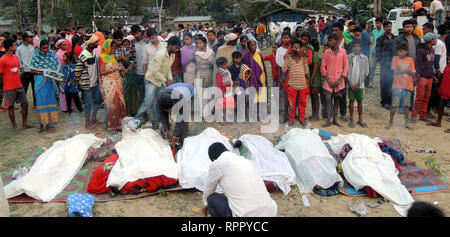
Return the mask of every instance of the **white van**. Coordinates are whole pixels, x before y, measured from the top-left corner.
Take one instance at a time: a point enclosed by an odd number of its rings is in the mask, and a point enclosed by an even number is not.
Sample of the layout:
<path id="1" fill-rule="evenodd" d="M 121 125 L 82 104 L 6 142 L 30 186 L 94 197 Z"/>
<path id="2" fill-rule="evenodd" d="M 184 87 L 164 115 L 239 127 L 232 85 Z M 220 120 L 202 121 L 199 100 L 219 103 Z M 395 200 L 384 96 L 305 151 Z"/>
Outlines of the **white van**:
<path id="1" fill-rule="evenodd" d="M 400 8 L 392 9 L 389 14 L 387 20 L 391 22 L 392 22 L 392 33 L 396 36 L 403 32 L 403 22 L 412 18 L 413 18 L 414 10 L 410 8 Z M 422 28 L 424 24 L 428 22 L 428 20 L 426 16 L 418 16 L 417 19 L 418 25 Z"/>

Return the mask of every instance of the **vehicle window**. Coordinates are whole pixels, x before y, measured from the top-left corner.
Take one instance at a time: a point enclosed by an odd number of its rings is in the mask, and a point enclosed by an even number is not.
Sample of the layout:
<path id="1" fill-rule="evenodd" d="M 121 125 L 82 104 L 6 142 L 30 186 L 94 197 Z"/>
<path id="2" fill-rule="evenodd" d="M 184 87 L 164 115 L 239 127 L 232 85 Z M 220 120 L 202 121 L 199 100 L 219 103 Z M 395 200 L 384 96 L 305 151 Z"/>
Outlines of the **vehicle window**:
<path id="1" fill-rule="evenodd" d="M 400 17 L 413 17 L 413 15 L 414 11 L 410 10 L 412 11 L 403 11 L 400 13 Z"/>
<path id="2" fill-rule="evenodd" d="M 388 21 L 391 21 L 392 22 L 397 20 L 397 12 L 391 12 L 388 17 Z"/>

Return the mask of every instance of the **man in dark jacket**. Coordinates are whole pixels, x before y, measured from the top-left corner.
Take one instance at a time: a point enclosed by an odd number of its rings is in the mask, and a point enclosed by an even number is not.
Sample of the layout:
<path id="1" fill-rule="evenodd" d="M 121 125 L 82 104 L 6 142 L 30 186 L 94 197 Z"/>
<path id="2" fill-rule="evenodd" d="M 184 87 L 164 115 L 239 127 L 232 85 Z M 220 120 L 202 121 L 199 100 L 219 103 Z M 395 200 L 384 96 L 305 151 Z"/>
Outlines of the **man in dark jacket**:
<path id="1" fill-rule="evenodd" d="M 413 58 L 414 60 L 416 59 L 416 55 L 420 41 L 419 37 L 414 34 L 413 35 L 414 28 L 413 23 L 415 23 L 411 20 L 407 20 L 403 22 L 403 27 L 404 33 L 400 35 L 395 39 L 393 49 L 395 54 L 397 51 L 397 47 L 402 44 L 404 44 L 408 45 L 408 56 Z M 414 91 L 411 95 L 411 99 L 410 110 L 412 111 L 414 100 Z M 399 113 L 403 113 L 402 109 L 399 109 Z M 399 108 L 404 108 L 402 104 Z"/>
<path id="2" fill-rule="evenodd" d="M 396 37 L 392 33 L 392 23 L 388 21 L 384 21 L 383 26 L 385 33 L 378 38 L 376 44 L 376 56 L 377 62 L 379 62 L 381 66 L 380 71 L 380 77 L 381 99 L 381 104 L 385 109 L 390 109 L 392 102 L 392 88 L 394 73 L 392 70 L 392 62 L 394 55 L 393 47 Z"/>
<path id="3" fill-rule="evenodd" d="M 183 113 L 183 105 L 189 105 L 188 107 L 189 109 L 191 103 L 191 99 L 194 95 L 194 88 L 192 85 L 184 83 L 175 83 L 162 91 L 157 97 L 157 103 L 159 110 L 159 121 L 162 123 L 161 132 L 162 137 L 169 139 L 173 143 L 174 147 L 177 151 L 182 148 L 184 140 L 187 137 L 189 129 L 188 125 L 188 121 L 184 119 Z M 172 134 L 170 127 L 169 115 L 171 114 L 172 110 L 176 104 L 179 104 L 181 107 L 178 112 L 176 125 Z M 184 112 L 190 113 L 190 111 L 186 111 Z"/>

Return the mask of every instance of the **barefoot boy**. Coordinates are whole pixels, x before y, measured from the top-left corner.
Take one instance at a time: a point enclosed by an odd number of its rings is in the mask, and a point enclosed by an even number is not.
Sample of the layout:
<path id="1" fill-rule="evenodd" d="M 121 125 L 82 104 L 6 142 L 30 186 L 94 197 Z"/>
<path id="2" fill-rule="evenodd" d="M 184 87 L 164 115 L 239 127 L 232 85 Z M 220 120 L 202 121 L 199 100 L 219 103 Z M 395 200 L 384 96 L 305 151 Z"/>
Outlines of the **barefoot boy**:
<path id="1" fill-rule="evenodd" d="M 13 127 L 14 133 L 19 133 L 18 127 L 16 123 L 14 110 L 15 106 L 15 103 L 20 103 L 22 108 L 22 129 L 28 129 L 33 127 L 27 123 L 28 107 L 28 103 L 26 97 L 25 91 L 22 85 L 20 77 L 20 65 L 18 57 L 14 54 L 17 48 L 16 41 L 12 39 L 8 39 L 4 41 L 4 48 L 7 50 L 4 56 L 0 58 L 0 81 L 3 81 L 3 92 L 5 96 L 8 106 L 9 117 Z"/>
<path id="2" fill-rule="evenodd" d="M 392 101 L 392 106 L 390 114 L 390 121 L 386 129 L 389 130 L 392 128 L 395 114 L 397 108 L 402 104 L 404 105 L 405 125 L 406 128 L 412 130 L 412 128 L 409 124 L 409 107 L 411 98 L 411 94 L 414 90 L 413 77 L 415 77 L 416 70 L 415 69 L 414 59 L 408 56 L 408 47 L 406 44 L 402 44 L 397 47 L 397 56 L 393 58 L 392 67 L 394 74 L 393 90 Z"/>
<path id="3" fill-rule="evenodd" d="M 354 128 L 355 126 L 353 114 L 354 114 L 354 103 L 356 99 L 358 106 L 358 118 L 359 116 L 358 125 L 364 128 L 367 128 L 367 124 L 364 123 L 362 117 L 363 107 L 363 103 L 362 105 L 364 95 L 365 81 L 369 75 L 369 61 L 368 57 L 361 53 L 362 48 L 359 42 L 354 41 L 352 46 L 354 51 L 348 56 L 349 66 L 348 83 L 349 87 L 348 92 L 348 97 L 350 102 L 349 106 L 350 116 L 350 127 Z"/>
<path id="4" fill-rule="evenodd" d="M 349 68 L 348 58 L 345 49 L 339 48 L 338 41 L 338 35 L 332 33 L 328 38 L 328 45 L 330 48 L 325 51 L 322 61 L 321 70 L 322 75 L 324 78 L 323 88 L 326 101 L 327 113 L 328 114 L 327 121 L 322 127 L 328 127 L 332 125 L 332 124 L 341 127 L 341 126 L 337 121 L 337 114 L 339 109 L 340 101 L 344 99 L 345 92 L 346 88 L 345 80 L 347 76 Z M 331 101 L 334 100 L 333 113 L 331 113 Z M 333 122 L 331 122 L 331 117 L 333 117 Z"/>

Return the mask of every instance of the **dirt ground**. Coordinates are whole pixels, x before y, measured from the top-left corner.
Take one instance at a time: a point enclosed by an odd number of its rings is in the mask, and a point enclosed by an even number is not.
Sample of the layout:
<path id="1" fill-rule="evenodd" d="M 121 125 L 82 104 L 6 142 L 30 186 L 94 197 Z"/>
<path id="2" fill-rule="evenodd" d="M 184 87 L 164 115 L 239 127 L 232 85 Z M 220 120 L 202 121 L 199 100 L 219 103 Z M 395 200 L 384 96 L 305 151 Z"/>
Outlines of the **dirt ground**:
<path id="1" fill-rule="evenodd" d="M 447 175 L 450 168 L 450 143 L 449 135 L 443 132 L 446 128 L 450 128 L 450 124 L 444 117 L 443 128 L 435 128 L 427 127 L 424 122 L 418 122 L 414 127 L 414 131 L 405 130 L 402 126 L 403 122 L 403 115 L 396 115 L 394 129 L 389 131 L 385 130 L 389 117 L 389 111 L 379 106 L 380 89 L 367 89 L 365 96 L 364 118 L 369 127 L 365 129 L 358 127 L 352 129 L 345 123 L 341 122 L 342 128 L 331 126 L 328 130 L 337 133 L 345 134 L 356 133 L 364 134 L 373 137 L 391 137 L 399 140 L 404 148 L 433 148 L 437 150 L 436 163 L 440 171 Z M 201 210 L 203 206 L 201 192 L 188 190 L 170 193 L 166 196 L 156 195 L 133 200 L 96 203 L 93 208 L 94 216 L 99 217 L 202 217 Z M 13 134 L 7 113 L 1 113 L 0 118 L 0 172 L 4 173 L 17 168 L 38 146 L 50 146 L 53 142 L 73 136 L 77 133 L 86 133 L 83 124 L 83 117 L 77 112 L 69 118 L 60 112 L 61 123 L 57 126 L 57 132 L 39 134 L 37 128 L 24 131 L 17 135 Z M 349 197 L 340 194 L 332 197 L 324 197 L 314 194 L 307 194 L 311 207 L 304 207 L 300 194 L 297 187 L 292 187 L 290 194 L 285 196 L 280 192 L 271 195 L 278 205 L 278 217 L 352 217 L 357 216 L 348 210 L 348 204 L 354 199 L 360 199 L 365 203 L 368 210 L 368 217 L 400 217 L 389 202 L 374 209 L 368 207 L 366 203 L 378 201 L 377 199 Z M 10 204 L 10 215 L 16 217 L 68 217 L 66 204 L 41 204 L 35 203 L 33 204 Z M 191 129 L 200 130 L 209 126 L 215 128 L 229 136 L 237 137 L 244 134 L 257 134 L 260 129 L 260 124 L 254 123 L 223 125 L 214 123 L 210 124 L 205 123 L 201 125 L 193 125 Z M 450 193 L 439 193 L 426 195 L 412 196 L 417 201 L 438 202 L 437 206 L 444 211 L 446 216 L 450 216 L 449 198 Z M 431 155 L 412 152 L 405 154 L 408 159 L 416 162 L 419 168 L 426 169 L 425 160 Z M 280 125 L 278 132 L 274 134 L 261 134 L 275 143 L 275 137 L 284 133 L 284 125 Z M 31 106 L 29 116 L 31 123 L 38 127 L 38 122 L 35 110 Z M 312 123 L 312 128 L 320 128 L 324 120 Z M 19 125 L 21 121 L 20 110 L 16 110 L 16 118 Z M 375 88 L 379 88 L 379 76 L 377 75 L 374 84 Z M 104 132 L 97 136 L 106 137 L 115 134 Z M 450 187 L 450 181 L 444 176 L 445 183 Z M 32 102 L 30 89 L 28 96 L 28 102 Z M 102 118 L 104 111 L 100 111 L 98 118 Z M 310 108 L 307 109 L 307 116 L 311 114 Z M 298 121 L 293 126 L 298 127 Z M 267 65 L 269 70 L 271 65 Z"/>

